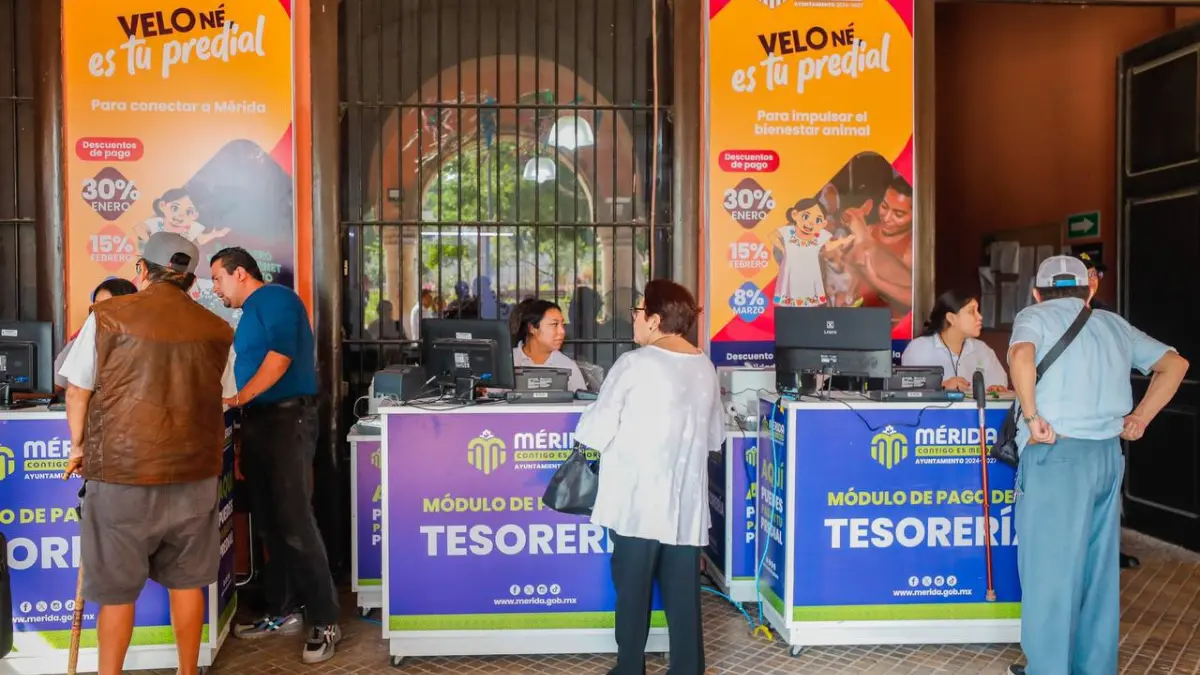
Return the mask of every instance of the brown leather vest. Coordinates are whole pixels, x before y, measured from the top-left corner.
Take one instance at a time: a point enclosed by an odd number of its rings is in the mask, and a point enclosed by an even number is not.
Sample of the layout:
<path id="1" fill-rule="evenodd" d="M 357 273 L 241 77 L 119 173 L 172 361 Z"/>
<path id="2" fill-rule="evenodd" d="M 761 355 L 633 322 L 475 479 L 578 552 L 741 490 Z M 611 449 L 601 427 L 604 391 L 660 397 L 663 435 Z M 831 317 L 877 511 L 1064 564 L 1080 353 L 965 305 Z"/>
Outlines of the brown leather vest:
<path id="1" fill-rule="evenodd" d="M 222 380 L 233 339 L 233 330 L 226 322 L 197 303 L 172 283 L 157 283 L 138 293 L 106 300 L 95 307 L 97 361 L 95 387 L 88 409 L 85 429 L 83 475 L 88 479 L 111 483 L 153 485 L 192 482 L 220 475 L 224 442 Z"/>

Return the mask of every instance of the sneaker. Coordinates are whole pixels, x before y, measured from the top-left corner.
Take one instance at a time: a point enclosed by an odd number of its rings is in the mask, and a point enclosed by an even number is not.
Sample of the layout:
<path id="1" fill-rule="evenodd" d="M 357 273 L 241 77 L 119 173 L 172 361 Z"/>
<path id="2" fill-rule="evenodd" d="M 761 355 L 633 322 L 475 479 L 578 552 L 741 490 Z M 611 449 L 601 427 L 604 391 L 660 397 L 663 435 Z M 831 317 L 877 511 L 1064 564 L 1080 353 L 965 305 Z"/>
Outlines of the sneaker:
<path id="1" fill-rule="evenodd" d="M 311 629 L 302 654 L 302 661 L 307 664 L 317 664 L 331 659 L 335 653 L 335 646 L 342 638 L 342 632 L 337 624 L 331 625 L 316 625 Z"/>
<path id="2" fill-rule="evenodd" d="M 274 635 L 293 635 L 302 632 L 304 625 L 303 617 L 297 612 L 283 616 L 268 616 L 254 622 L 235 625 L 233 629 L 234 636 L 240 639 L 252 640 Z"/>
<path id="3" fill-rule="evenodd" d="M 1026 675 L 1026 669 L 1024 665 L 1017 665 L 1013 664 L 1015 665 L 1010 665 L 1007 671 L 1008 675 Z"/>

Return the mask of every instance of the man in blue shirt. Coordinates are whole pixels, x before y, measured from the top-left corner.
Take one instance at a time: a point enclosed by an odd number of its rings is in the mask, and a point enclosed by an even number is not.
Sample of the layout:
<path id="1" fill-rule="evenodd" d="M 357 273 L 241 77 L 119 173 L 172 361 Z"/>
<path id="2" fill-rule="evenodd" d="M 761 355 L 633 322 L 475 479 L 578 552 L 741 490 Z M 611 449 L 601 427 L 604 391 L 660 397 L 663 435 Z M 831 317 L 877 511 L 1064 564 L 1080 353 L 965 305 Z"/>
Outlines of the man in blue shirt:
<path id="1" fill-rule="evenodd" d="M 1021 311 L 1014 320 L 1008 356 L 1012 382 L 1022 412 L 1017 439 L 1021 449 L 1017 483 L 1016 525 L 1019 539 L 1018 561 L 1022 592 L 1022 647 L 1029 665 L 1009 667 L 1010 675 L 1110 675 L 1116 672 L 1119 635 L 1119 589 L 1120 491 L 1125 467 L 1120 440 L 1136 441 L 1176 392 L 1188 368 L 1187 360 L 1109 311 L 1093 311 L 1076 337 L 1038 381 L 1036 367 L 1086 307 L 1093 293 L 1085 265 L 1075 257 L 1055 256 L 1042 263 L 1036 276 L 1034 293 L 1037 303 Z M 1134 406 L 1129 375 L 1132 368 L 1153 376 L 1146 395 Z"/>
<path id="2" fill-rule="evenodd" d="M 245 639 L 300 632 L 305 626 L 299 610 L 304 608 L 311 629 L 302 656 L 305 663 L 318 663 L 332 658 L 342 632 L 337 624 L 339 607 L 324 544 L 311 508 L 311 476 L 318 436 L 317 381 L 313 335 L 306 309 L 296 294 L 286 287 L 265 284 L 256 260 L 242 248 L 224 248 L 210 259 L 214 289 L 226 307 L 243 310 L 234 338 L 234 371 L 238 392 L 225 402 L 242 410 L 242 448 L 239 463 L 250 489 L 252 518 L 264 536 L 268 559 L 264 572 L 266 616 L 258 622 L 234 626 L 235 636 Z"/>

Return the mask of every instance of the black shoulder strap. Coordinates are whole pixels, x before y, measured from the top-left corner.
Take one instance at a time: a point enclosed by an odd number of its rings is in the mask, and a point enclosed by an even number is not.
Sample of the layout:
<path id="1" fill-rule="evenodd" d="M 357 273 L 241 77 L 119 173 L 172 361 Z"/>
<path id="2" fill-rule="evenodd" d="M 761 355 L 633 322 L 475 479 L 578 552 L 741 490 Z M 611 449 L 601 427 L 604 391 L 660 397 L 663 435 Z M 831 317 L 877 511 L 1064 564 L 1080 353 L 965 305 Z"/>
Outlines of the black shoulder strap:
<path id="1" fill-rule="evenodd" d="M 1092 309 L 1086 304 L 1069 327 L 1037 366 L 1037 380 L 1041 379 L 1044 374 L 1078 335 L 1092 314 Z"/>

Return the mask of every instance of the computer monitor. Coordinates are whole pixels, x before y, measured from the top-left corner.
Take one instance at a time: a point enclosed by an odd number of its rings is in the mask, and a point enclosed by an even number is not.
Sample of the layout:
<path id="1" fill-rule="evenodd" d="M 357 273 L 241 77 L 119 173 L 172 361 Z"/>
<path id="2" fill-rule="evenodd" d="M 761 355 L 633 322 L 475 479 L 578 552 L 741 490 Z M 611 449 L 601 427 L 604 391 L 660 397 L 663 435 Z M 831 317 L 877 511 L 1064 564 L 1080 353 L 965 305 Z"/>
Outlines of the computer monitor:
<path id="1" fill-rule="evenodd" d="M 461 389 L 460 379 L 477 380 L 477 385 L 495 389 L 511 389 L 515 386 L 510 328 L 507 321 L 468 319 L 427 319 L 421 321 L 421 357 L 427 376 L 445 384 L 454 384 Z"/>
<path id="2" fill-rule="evenodd" d="M 13 403 L 11 394 L 15 392 L 53 394 L 53 337 L 52 324 L 47 322 L 16 322 L 0 321 L 0 410 L 23 406 Z"/>
<path id="3" fill-rule="evenodd" d="M 889 378 L 892 372 L 891 311 L 886 308 L 840 308 L 820 307 L 798 308 L 779 307 L 775 309 L 776 329 L 775 365 L 779 390 L 801 393 L 812 387 L 802 384 L 802 375 L 846 376 L 868 378 Z"/>

